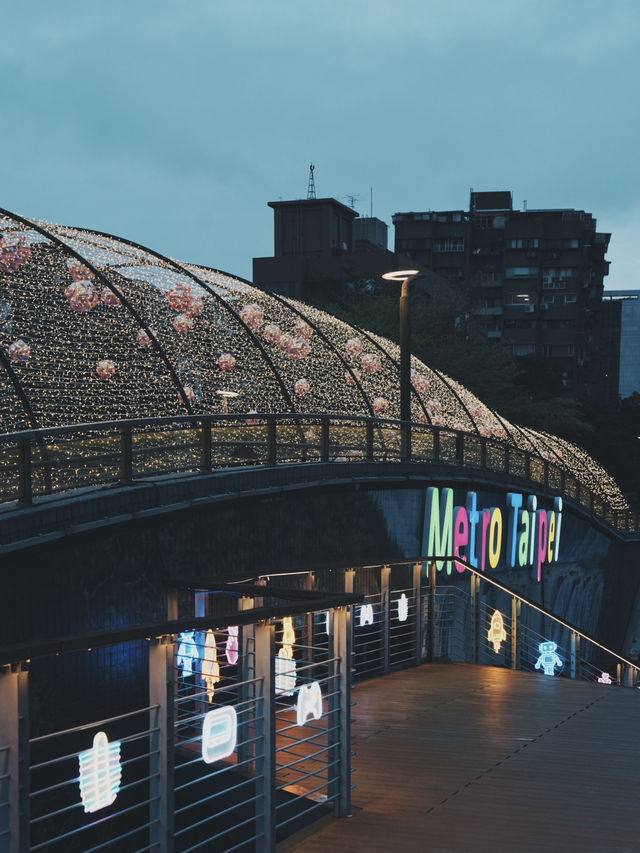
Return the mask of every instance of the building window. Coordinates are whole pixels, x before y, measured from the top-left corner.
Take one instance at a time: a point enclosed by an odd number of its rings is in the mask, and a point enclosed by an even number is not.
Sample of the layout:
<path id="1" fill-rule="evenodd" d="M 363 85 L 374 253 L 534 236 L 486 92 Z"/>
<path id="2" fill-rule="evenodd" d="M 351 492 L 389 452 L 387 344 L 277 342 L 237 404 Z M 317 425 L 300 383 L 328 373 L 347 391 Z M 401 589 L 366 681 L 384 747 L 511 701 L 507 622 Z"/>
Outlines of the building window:
<path id="1" fill-rule="evenodd" d="M 575 293 L 568 293 L 564 295 L 564 303 L 567 304 L 572 303 L 576 303 L 577 301 L 577 297 Z"/>
<path id="2" fill-rule="evenodd" d="M 538 273 L 538 267 L 507 267 L 505 270 L 505 278 L 528 277 L 537 277 Z"/>
<path id="3" fill-rule="evenodd" d="M 434 252 L 460 252 L 464 251 L 464 240 L 453 237 L 441 240 L 434 240 L 433 247 Z"/>
<path id="4" fill-rule="evenodd" d="M 513 355 L 518 356 L 523 356 L 533 354 L 535 353 L 535 344 L 512 344 L 512 351 Z"/>
<path id="5" fill-rule="evenodd" d="M 507 295 L 507 300 L 506 304 L 511 305 L 534 305 L 537 301 L 536 293 L 524 292 L 520 293 L 512 293 Z"/>
<path id="6" fill-rule="evenodd" d="M 518 238 L 516 239 L 509 239 L 506 244 L 508 249 L 531 249 L 538 248 L 539 244 L 539 240 L 536 238 Z"/>

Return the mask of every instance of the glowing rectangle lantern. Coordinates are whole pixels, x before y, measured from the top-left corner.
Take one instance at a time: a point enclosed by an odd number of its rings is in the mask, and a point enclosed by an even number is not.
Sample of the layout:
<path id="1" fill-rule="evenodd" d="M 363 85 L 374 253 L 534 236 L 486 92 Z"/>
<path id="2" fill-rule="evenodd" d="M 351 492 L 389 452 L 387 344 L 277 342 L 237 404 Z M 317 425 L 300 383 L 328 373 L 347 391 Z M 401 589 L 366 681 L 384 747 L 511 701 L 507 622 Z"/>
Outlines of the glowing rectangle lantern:
<path id="1" fill-rule="evenodd" d="M 223 759 L 231 755 L 236 747 L 237 739 L 237 714 L 234 706 L 223 706 L 210 711 L 203 717 L 202 742 L 202 758 L 205 763 L 212 763 Z"/>

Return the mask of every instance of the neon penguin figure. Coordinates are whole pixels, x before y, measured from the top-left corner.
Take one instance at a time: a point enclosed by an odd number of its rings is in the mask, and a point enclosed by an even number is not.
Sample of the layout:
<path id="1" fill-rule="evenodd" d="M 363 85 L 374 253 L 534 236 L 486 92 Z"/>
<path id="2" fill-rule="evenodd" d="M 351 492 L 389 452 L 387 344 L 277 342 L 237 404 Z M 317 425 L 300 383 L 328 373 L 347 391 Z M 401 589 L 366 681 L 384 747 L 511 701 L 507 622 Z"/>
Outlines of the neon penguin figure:
<path id="1" fill-rule="evenodd" d="M 553 676 L 555 673 L 554 671 L 556 666 L 562 669 L 563 663 L 560 657 L 556 654 L 557 644 L 551 641 L 546 641 L 539 644 L 540 655 L 535 665 L 535 669 L 543 668 L 545 675 Z"/>
<path id="2" fill-rule="evenodd" d="M 492 615 L 490 627 L 487 636 L 488 641 L 493 645 L 494 652 L 499 653 L 501 645 L 501 643 L 507 639 L 507 635 L 504 626 L 502 614 L 498 609 Z"/>

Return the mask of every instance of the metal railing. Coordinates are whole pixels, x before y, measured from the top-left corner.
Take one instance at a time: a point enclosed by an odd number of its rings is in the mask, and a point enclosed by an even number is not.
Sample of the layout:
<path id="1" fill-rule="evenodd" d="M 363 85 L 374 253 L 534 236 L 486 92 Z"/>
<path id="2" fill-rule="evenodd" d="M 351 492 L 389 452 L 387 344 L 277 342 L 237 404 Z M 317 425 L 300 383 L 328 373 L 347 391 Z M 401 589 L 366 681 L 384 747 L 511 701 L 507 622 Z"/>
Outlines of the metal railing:
<path id="1" fill-rule="evenodd" d="M 398 461 L 452 465 L 505 475 L 567 497 L 621 535 L 640 532 L 640 514 L 611 507 L 603 498 L 560 465 L 502 441 L 444 427 L 347 415 L 276 413 L 243 413 L 137 419 L 96 423 L 17 432 L 0 436 L 0 503 L 16 501 L 18 506 L 30 506 L 36 498 L 75 489 L 112 484 L 130 485 L 148 478 L 180 473 L 208 473 L 218 469 L 241 466 L 267 466 L 295 462 L 351 462 Z M 410 440 L 403 443 L 402 435 L 408 433 Z"/>

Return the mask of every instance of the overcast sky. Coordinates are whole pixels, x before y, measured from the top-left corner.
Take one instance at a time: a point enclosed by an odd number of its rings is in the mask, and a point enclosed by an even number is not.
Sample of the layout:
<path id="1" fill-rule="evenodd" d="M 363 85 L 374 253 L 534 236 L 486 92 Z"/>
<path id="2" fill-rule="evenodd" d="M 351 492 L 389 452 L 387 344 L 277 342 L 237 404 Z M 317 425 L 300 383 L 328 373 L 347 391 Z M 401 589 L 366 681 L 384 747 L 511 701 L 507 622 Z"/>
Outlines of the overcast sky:
<path id="1" fill-rule="evenodd" d="M 172 257 L 210 265 L 250 279 L 252 257 L 273 254 L 271 200 L 306 197 L 309 161 L 316 165 L 317 196 L 360 197 L 355 209 L 368 216 L 373 186 L 373 213 L 390 224 L 394 211 L 467 208 L 469 190 L 512 189 L 515 207 L 572 207 L 593 212 L 600 231 L 611 231 L 609 289 L 640 288 L 640 153 L 639 84 L 640 2 L 635 0 L 369 0 L 48 0 L 2 3 L 2 37 L 0 41 L 0 206 L 30 217 L 95 228 L 136 240 Z"/>

